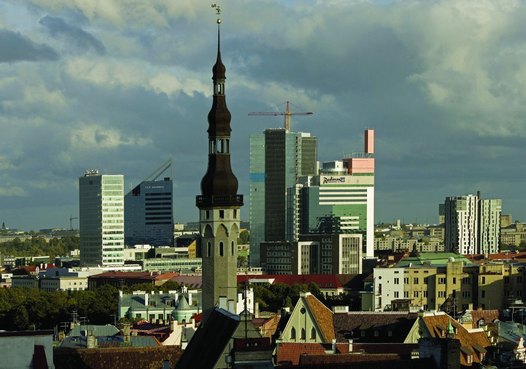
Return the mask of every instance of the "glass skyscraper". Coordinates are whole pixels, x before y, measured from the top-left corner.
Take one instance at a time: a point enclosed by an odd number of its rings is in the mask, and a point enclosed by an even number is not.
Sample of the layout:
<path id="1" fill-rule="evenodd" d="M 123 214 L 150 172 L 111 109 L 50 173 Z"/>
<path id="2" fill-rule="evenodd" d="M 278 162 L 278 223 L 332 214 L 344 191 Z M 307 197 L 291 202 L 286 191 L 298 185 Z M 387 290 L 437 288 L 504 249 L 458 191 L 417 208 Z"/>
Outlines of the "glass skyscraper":
<path id="1" fill-rule="evenodd" d="M 173 181 L 167 177 L 162 180 L 152 181 L 143 181 L 127 194 L 124 199 L 125 207 L 125 241 L 126 245 L 147 244 L 154 246 L 173 246 Z"/>
<path id="2" fill-rule="evenodd" d="M 250 155 L 250 222 L 251 226 L 250 261 L 251 266 L 260 266 L 260 242 L 265 241 L 291 241 L 291 223 L 295 221 L 294 215 L 290 213 L 289 197 L 287 193 L 294 189 L 300 176 L 316 175 L 317 151 L 317 139 L 308 133 L 289 132 L 282 128 L 277 129 L 267 129 L 264 133 L 251 136 Z"/>

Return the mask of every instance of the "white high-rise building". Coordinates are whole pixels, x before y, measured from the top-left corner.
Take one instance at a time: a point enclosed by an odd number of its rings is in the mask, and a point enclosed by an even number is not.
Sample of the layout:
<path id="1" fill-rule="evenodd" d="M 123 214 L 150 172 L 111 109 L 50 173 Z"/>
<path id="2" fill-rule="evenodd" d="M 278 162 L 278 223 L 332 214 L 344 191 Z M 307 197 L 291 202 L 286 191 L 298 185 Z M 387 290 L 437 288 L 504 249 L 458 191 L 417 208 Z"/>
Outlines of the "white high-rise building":
<path id="1" fill-rule="evenodd" d="M 79 180 L 79 208 L 80 250 L 81 266 L 112 266 L 123 265 L 124 259 L 124 175 L 101 175 L 95 170 L 89 170 Z"/>
<path id="2" fill-rule="evenodd" d="M 480 199 L 480 192 L 475 195 L 471 195 L 447 197 L 444 204 L 445 232 L 445 237 L 444 241 L 446 250 L 457 252 L 461 254 L 479 254 L 494 253 L 498 252 L 499 246 L 500 229 L 501 199 Z"/>

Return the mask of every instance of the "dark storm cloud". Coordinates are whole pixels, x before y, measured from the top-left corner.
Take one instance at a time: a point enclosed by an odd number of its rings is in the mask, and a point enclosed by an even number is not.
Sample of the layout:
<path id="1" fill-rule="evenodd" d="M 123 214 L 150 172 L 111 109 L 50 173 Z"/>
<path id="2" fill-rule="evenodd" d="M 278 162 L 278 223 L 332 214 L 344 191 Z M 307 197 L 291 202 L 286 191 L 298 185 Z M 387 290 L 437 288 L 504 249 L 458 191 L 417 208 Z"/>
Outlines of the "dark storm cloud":
<path id="1" fill-rule="evenodd" d="M 19 33 L 8 30 L 0 30 L 0 50 L 3 50 L 0 54 L 0 62 L 34 61 L 51 60 L 56 60 L 60 57 L 55 50 L 48 46 L 43 44 L 38 44 Z"/>
<path id="2" fill-rule="evenodd" d="M 45 27 L 53 37 L 60 36 L 69 41 L 79 49 L 91 49 L 101 55 L 106 54 L 106 49 L 101 41 L 96 38 L 91 34 L 76 26 L 69 24 L 61 18 L 47 15 L 38 22 Z"/>

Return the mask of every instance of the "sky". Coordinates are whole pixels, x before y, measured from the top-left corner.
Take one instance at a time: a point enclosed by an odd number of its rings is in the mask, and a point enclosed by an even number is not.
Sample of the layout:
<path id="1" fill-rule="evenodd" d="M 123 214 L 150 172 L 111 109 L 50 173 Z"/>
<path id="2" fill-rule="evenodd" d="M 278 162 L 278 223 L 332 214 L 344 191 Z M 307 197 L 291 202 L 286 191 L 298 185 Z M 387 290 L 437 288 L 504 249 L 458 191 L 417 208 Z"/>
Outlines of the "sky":
<path id="1" fill-rule="evenodd" d="M 241 217 L 248 220 L 248 151 L 250 134 L 283 125 L 282 117 L 248 117 L 251 111 L 283 111 L 286 100 L 291 102 L 293 112 L 312 111 L 314 115 L 294 117 L 291 129 L 311 133 L 317 137 L 319 161 L 340 160 L 343 154 L 363 150 L 363 129 L 374 128 L 376 135 L 376 222 L 400 219 L 406 223 L 437 223 L 438 205 L 445 197 L 480 192 L 483 198 L 503 198 L 503 213 L 512 214 L 514 220 L 526 220 L 524 145 L 526 134 L 526 1 L 463 0 L 381 1 L 351 0 L 222 0 L 221 50 L 227 76 L 226 85 L 227 104 L 232 114 L 232 165 L 240 184 L 239 192 L 246 195 Z M 178 223 L 198 220 L 195 198 L 207 165 L 207 115 L 212 103 L 212 69 L 216 51 L 216 14 L 207 1 L 185 0 L 0 0 L 0 222 L 13 229 L 69 228 L 69 218 L 78 216 L 78 178 L 88 169 L 97 169 L 103 174 L 124 174 L 128 191 L 168 159 L 173 158 L 174 218 Z"/>

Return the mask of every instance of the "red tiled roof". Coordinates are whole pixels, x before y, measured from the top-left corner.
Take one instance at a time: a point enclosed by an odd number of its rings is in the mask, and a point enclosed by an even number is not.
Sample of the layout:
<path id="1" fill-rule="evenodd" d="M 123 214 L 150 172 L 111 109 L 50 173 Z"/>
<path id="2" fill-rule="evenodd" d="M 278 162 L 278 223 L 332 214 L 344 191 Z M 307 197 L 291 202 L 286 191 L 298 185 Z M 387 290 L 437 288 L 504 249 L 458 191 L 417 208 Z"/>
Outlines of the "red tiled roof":
<path id="1" fill-rule="evenodd" d="M 470 333 L 461 325 L 447 314 L 441 314 L 439 315 L 430 315 L 422 317 L 422 319 L 431 337 L 445 337 L 445 332 L 450 322 L 455 330 L 455 336 L 454 338 L 459 340 L 461 345 L 461 351 L 465 354 L 460 356 L 460 361 L 462 366 L 471 366 L 467 359 L 468 352 L 472 354 L 472 363 L 480 363 L 482 360 L 482 354 L 479 349 L 491 346 L 491 342 L 485 332 Z"/>
<path id="2" fill-rule="evenodd" d="M 499 260 L 514 260 L 518 261 L 520 260 L 524 261 L 526 258 L 526 252 L 502 252 L 491 254 L 484 254 L 464 255 L 469 259 L 475 262 L 481 262 L 485 260 L 490 260 L 494 261 Z"/>
<path id="3" fill-rule="evenodd" d="M 478 323 L 482 318 L 486 324 L 493 322 L 498 319 L 499 319 L 499 310 L 485 310 L 479 309 L 481 310 L 472 310 L 471 312 L 472 322 L 472 326 L 473 328 L 477 328 L 479 327 Z"/>
<path id="4" fill-rule="evenodd" d="M 161 280 L 169 280 L 173 278 L 179 274 L 175 272 L 170 272 L 159 274 L 160 273 L 142 272 L 128 272 L 110 271 L 88 277 L 91 279 L 140 279 L 156 281 Z"/>
<path id="5" fill-rule="evenodd" d="M 418 344 L 353 344 L 353 353 L 349 352 L 349 343 L 337 343 L 335 347 L 336 352 L 334 352 L 332 344 L 308 343 L 279 343 L 276 348 L 276 354 L 278 366 L 314 365 L 327 364 L 339 364 L 359 362 L 372 362 L 390 360 L 411 359 L 411 352 L 418 349 Z"/>
<path id="6" fill-rule="evenodd" d="M 314 296 L 309 293 L 305 298 L 305 302 L 313 316 L 316 323 L 322 334 L 322 338 L 324 342 L 331 342 L 335 337 L 333 321 L 333 312 L 329 309 Z"/>

